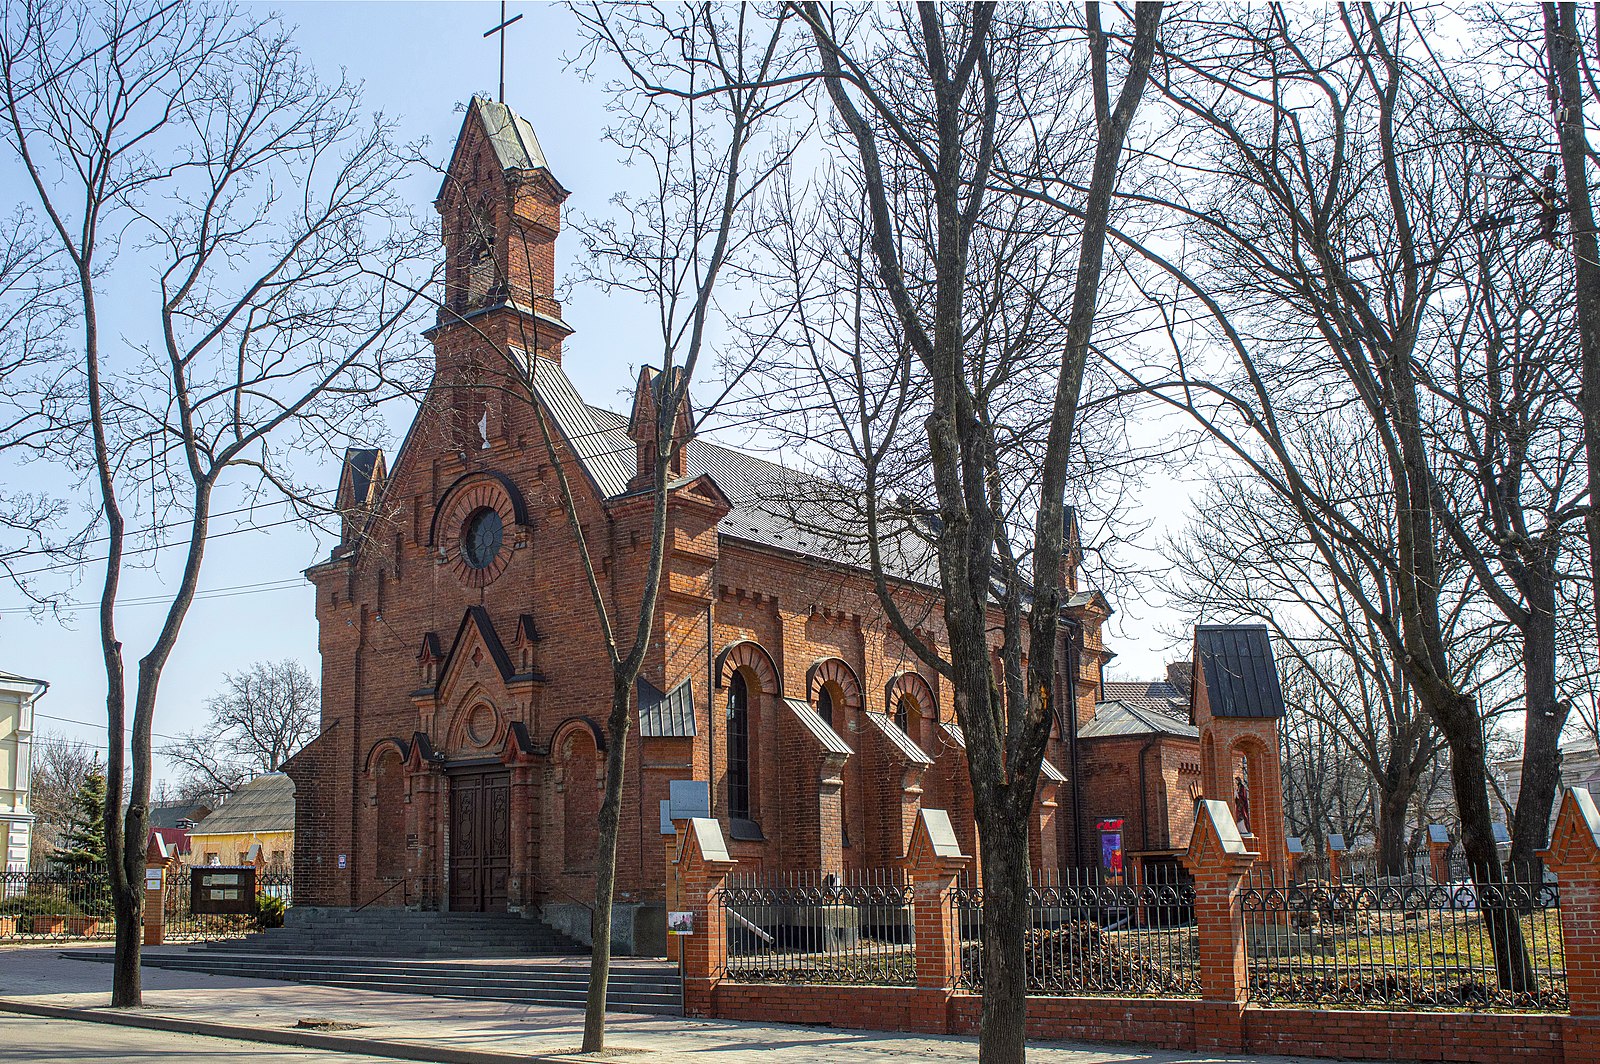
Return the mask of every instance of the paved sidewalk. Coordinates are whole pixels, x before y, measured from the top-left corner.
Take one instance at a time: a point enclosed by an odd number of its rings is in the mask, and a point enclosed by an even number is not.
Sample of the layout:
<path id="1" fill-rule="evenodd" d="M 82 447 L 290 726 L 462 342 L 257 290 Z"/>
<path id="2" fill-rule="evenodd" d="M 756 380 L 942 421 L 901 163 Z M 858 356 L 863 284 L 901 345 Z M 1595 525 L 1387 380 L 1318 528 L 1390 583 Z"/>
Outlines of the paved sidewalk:
<path id="1" fill-rule="evenodd" d="M 59 947 L 0 948 L 0 1006 L 40 1006 L 89 1010 L 102 1019 L 116 1018 L 171 1029 L 203 1028 L 201 1032 L 423 1060 L 490 1061 L 561 1059 L 577 1052 L 581 1032 L 582 1012 L 513 1003 L 440 998 L 303 985 L 148 968 L 144 972 L 144 1010 L 106 1010 L 110 976 L 108 964 L 64 957 Z M 575 1059 L 635 1064 L 647 1056 L 652 1064 L 742 1064 L 761 1052 L 761 1064 L 855 1064 L 888 1060 L 970 1061 L 978 1055 L 975 1039 L 615 1013 L 608 1018 L 608 1048 L 603 1054 Z M 1247 1059 L 1258 1064 L 1294 1064 L 1293 1058 L 1211 1056 L 1080 1044 L 1038 1043 L 1029 1048 L 1029 1059 L 1044 1064 L 1159 1064 L 1180 1061 L 1226 1064 Z M 295 1028 L 303 1019 L 357 1025 L 331 1036 L 304 1038 Z M 222 1024 L 230 1030 L 203 1029 Z"/>

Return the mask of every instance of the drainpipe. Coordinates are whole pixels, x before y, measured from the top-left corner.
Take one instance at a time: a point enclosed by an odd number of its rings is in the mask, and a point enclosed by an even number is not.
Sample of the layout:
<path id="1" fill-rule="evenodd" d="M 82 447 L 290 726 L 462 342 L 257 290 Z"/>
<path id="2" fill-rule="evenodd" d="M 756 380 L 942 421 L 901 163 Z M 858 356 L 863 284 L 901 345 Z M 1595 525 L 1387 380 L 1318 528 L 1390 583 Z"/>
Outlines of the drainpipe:
<path id="1" fill-rule="evenodd" d="M 1067 631 L 1066 660 L 1068 697 L 1065 701 L 1065 718 L 1070 765 L 1072 776 L 1071 807 L 1074 864 L 1080 868 L 1085 867 L 1083 839 L 1083 810 L 1081 796 L 1081 766 L 1076 705 L 1076 685 L 1081 657 L 1082 630 L 1077 621 L 1068 616 L 1063 616 Z M 1062 707 L 1058 698 L 1058 713 Z"/>
<path id="2" fill-rule="evenodd" d="M 1146 756 L 1159 740 L 1153 736 L 1142 745 L 1138 757 L 1138 766 L 1140 793 L 1142 851 L 1150 851 L 1150 835 L 1148 813 L 1148 794 Z"/>
<path id="3" fill-rule="evenodd" d="M 715 677 L 713 625 L 713 602 L 708 602 L 705 611 L 706 641 L 706 708 L 708 732 L 708 789 L 711 818 L 716 818 L 715 765 L 716 742 L 714 681 Z M 713 597 L 715 594 L 715 582 L 713 578 Z"/>

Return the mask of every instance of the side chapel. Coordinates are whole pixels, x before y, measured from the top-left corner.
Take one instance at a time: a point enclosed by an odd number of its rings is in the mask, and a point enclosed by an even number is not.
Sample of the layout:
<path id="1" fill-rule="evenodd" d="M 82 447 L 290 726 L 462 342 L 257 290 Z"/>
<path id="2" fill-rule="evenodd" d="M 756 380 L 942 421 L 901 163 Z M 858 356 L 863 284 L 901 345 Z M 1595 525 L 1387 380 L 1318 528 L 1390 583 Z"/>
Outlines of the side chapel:
<path id="1" fill-rule="evenodd" d="M 472 99 L 438 199 L 446 259 L 443 305 L 428 335 L 437 356 L 432 385 L 391 466 L 379 450 L 349 450 L 338 486 L 342 541 L 312 569 L 323 668 L 321 734 L 284 767 L 296 786 L 296 905 L 525 912 L 585 937 L 603 782 L 610 675 L 587 585 L 533 403 L 546 415 L 605 591 L 624 625 L 647 561 L 654 371 L 642 370 L 626 414 L 585 402 L 562 369 L 572 332 L 555 297 L 555 246 L 567 191 L 555 178 L 530 124 L 501 102 Z M 660 811 L 678 781 L 699 781 L 742 872 L 845 873 L 896 866 L 922 806 L 948 809 L 966 853 L 977 854 L 963 739 L 948 684 L 904 647 L 885 621 L 867 573 L 840 542 L 819 534 L 773 491 L 805 486 L 795 472 L 694 436 L 685 416 L 677 481 L 670 488 L 668 551 L 652 644 L 638 684 L 619 844 L 617 946 L 642 952 L 660 947 L 667 890 Z M 1080 586 L 1075 536 L 1066 565 L 1060 705 L 1033 809 L 1031 857 L 1042 872 L 1097 866 L 1112 874 L 1177 874 L 1199 796 L 1235 799 L 1235 784 L 1252 792 L 1249 823 L 1268 862 L 1284 862 L 1276 722 L 1283 706 L 1264 628 L 1202 626 L 1187 679 L 1157 697 L 1104 690 L 1102 626 L 1112 610 L 1100 592 Z M 895 590 L 926 605 L 937 580 L 907 562 Z M 503 368 L 506 350 L 534 365 L 532 393 Z M 925 640 L 944 645 L 935 610 L 926 610 Z"/>

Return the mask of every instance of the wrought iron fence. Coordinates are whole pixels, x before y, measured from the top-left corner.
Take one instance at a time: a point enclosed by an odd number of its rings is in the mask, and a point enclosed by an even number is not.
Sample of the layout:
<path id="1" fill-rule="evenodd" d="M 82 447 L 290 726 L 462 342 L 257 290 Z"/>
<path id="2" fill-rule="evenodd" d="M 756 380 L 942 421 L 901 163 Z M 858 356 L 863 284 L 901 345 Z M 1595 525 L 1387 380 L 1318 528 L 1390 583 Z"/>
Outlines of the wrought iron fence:
<path id="1" fill-rule="evenodd" d="M 1023 944 L 1028 993 L 1052 995 L 1198 996 L 1201 988 L 1193 885 L 1177 875 L 1143 878 L 1131 870 L 1128 876 L 1111 881 L 1092 870 L 1038 879 L 1029 891 L 1029 921 Z M 984 951 L 982 928 L 983 889 L 964 878 L 953 893 L 957 935 L 953 968 L 958 986 L 975 991 L 983 989 Z"/>
<path id="2" fill-rule="evenodd" d="M 256 877 L 256 903 L 252 913 L 233 915 L 195 914 L 191 906 L 192 866 L 184 866 L 168 877 L 163 897 L 163 914 L 166 940 L 171 941 L 197 941 L 236 938 L 281 923 L 282 910 L 293 903 L 293 870 L 286 867 L 270 867 L 258 871 Z"/>
<path id="3" fill-rule="evenodd" d="M 103 866 L 84 868 L 47 866 L 28 870 L 13 870 L 0 873 L 0 939 L 42 940 L 100 938 L 110 938 L 114 933 L 113 907 L 109 871 Z"/>
<path id="4" fill-rule="evenodd" d="M 916 985 L 911 883 L 898 870 L 839 876 L 730 877 L 713 902 L 723 910 L 727 929 L 726 965 L 721 974 L 735 981 L 824 984 Z"/>
<path id="5" fill-rule="evenodd" d="M 1240 898 L 1250 997 L 1264 1003 L 1311 1003 L 1356 1006 L 1565 1010 L 1567 998 L 1558 886 L 1551 880 L 1509 878 L 1499 887 L 1478 889 L 1469 881 L 1439 884 L 1400 878 L 1282 881 L 1263 875 L 1248 880 Z"/>

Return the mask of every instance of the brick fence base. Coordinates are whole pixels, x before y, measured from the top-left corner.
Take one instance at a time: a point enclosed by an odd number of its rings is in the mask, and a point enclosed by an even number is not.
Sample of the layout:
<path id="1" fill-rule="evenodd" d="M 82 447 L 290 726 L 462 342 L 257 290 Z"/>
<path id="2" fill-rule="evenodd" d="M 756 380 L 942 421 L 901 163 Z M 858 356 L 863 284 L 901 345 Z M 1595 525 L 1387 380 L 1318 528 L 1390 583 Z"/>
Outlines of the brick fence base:
<path id="1" fill-rule="evenodd" d="M 1230 1047 L 1248 1053 L 1367 1060 L 1429 1061 L 1462 1064 L 1515 1061 L 1531 1064 L 1593 1064 L 1580 1050 L 1596 1032 L 1563 1014 L 1480 1013 L 1230 1007 L 1197 1000 L 1094 997 L 1030 997 L 1026 1026 L 1031 1039 L 1133 1044 L 1187 1052 Z M 713 987 L 711 1015 L 719 1018 L 928 1033 L 974 1034 L 978 1029 L 982 1000 L 976 995 L 923 988 L 745 984 L 722 981 Z"/>

